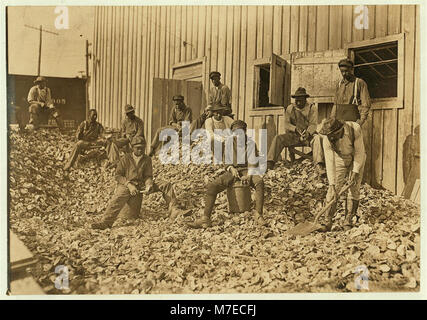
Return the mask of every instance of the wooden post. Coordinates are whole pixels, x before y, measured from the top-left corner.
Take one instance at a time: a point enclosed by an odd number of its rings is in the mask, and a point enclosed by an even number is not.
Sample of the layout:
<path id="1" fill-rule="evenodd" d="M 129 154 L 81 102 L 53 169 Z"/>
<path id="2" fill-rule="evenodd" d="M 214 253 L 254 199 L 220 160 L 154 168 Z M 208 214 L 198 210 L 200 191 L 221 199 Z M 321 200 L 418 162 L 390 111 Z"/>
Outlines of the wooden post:
<path id="1" fill-rule="evenodd" d="M 89 42 L 86 38 L 86 55 L 85 53 L 86 61 L 86 77 L 85 88 L 86 106 L 86 120 L 88 117 L 90 107 L 89 102 L 89 92 L 88 94 L 90 81 L 89 72 L 89 60 L 90 56 L 89 51 Z"/>
<path id="2" fill-rule="evenodd" d="M 38 65 L 38 71 L 37 75 L 40 76 L 41 68 L 41 57 L 42 41 L 42 25 L 40 25 L 39 30 L 40 30 L 39 41 L 39 48 Z"/>

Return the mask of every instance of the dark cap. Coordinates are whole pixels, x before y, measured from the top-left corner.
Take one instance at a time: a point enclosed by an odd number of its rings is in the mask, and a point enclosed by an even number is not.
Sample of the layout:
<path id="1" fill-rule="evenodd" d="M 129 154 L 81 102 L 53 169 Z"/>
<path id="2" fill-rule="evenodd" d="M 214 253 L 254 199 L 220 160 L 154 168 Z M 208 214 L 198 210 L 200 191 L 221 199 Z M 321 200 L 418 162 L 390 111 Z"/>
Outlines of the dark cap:
<path id="1" fill-rule="evenodd" d="M 175 101 L 184 101 L 184 96 L 180 95 L 174 95 L 172 100 Z"/>
<path id="2" fill-rule="evenodd" d="M 300 87 L 294 92 L 296 93 L 292 95 L 292 98 L 303 97 L 309 97 L 309 94 L 306 93 L 306 89 L 302 87 Z"/>
<path id="3" fill-rule="evenodd" d="M 345 59 L 343 59 L 339 61 L 338 66 L 341 67 L 353 67 L 354 65 L 353 61 L 347 58 Z"/>
<path id="4" fill-rule="evenodd" d="M 245 122 L 241 120 L 235 120 L 231 125 L 231 130 L 239 128 L 246 130 L 247 126 L 246 122 Z"/>
<path id="5" fill-rule="evenodd" d="M 125 108 L 125 112 L 126 114 L 131 112 L 135 111 L 135 109 L 132 105 L 128 104 L 126 104 L 124 110 Z"/>
<path id="6" fill-rule="evenodd" d="M 133 137 L 133 138 L 131 142 L 131 145 L 134 146 L 140 145 L 145 146 L 146 144 L 146 140 L 141 136 L 137 136 Z"/>
<path id="7" fill-rule="evenodd" d="M 335 132 L 339 130 L 343 127 L 344 123 L 344 121 L 334 118 L 331 118 L 324 120 L 321 125 L 321 129 L 320 129 L 319 133 L 324 135 L 328 135 Z"/>
<path id="8" fill-rule="evenodd" d="M 212 71 L 211 73 L 210 71 L 209 78 L 211 79 L 215 76 L 221 77 L 221 73 L 217 71 Z"/>
<path id="9" fill-rule="evenodd" d="M 47 82 L 46 78 L 42 77 L 43 76 L 38 76 L 34 81 L 34 83 Z"/>

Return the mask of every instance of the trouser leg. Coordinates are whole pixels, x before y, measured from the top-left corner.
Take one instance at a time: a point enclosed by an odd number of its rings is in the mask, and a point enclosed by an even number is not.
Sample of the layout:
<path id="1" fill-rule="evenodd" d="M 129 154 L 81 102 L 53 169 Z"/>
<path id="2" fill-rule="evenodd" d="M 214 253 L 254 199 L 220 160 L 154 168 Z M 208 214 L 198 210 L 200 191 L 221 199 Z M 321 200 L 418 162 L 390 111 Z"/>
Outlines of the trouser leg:
<path id="1" fill-rule="evenodd" d="M 90 143 L 82 140 L 79 140 L 75 145 L 69 157 L 64 166 L 64 170 L 68 170 L 72 167 L 80 153 L 86 149 L 90 146 Z"/>
<path id="2" fill-rule="evenodd" d="M 106 149 L 108 160 L 111 164 L 115 164 L 119 161 L 120 157 L 120 148 L 128 146 L 130 142 L 128 138 L 118 138 L 120 139 L 116 139 L 109 144 Z"/>
<path id="3" fill-rule="evenodd" d="M 32 104 L 29 106 L 29 110 L 30 116 L 29 123 L 33 125 L 35 127 L 33 128 L 38 128 L 39 124 L 39 115 L 41 111 L 41 109 L 40 105 L 36 104 Z"/>
<path id="4" fill-rule="evenodd" d="M 234 183 L 234 178 L 232 174 L 227 172 L 222 175 L 207 185 L 207 191 L 205 197 L 205 203 L 204 216 L 210 218 L 215 202 L 217 194 L 225 190 Z"/>
<path id="5" fill-rule="evenodd" d="M 264 182 L 262 177 L 258 175 L 254 175 L 251 180 L 252 184 L 255 188 L 255 201 L 256 211 L 261 215 L 263 214 L 264 196 Z"/>
<path id="6" fill-rule="evenodd" d="M 161 142 L 159 139 L 161 131 L 165 128 L 163 127 L 162 127 L 158 129 L 157 130 L 151 143 L 151 149 L 149 155 L 152 156 L 154 155 L 158 148 Z"/>
<path id="7" fill-rule="evenodd" d="M 129 191 L 128 188 L 123 185 L 118 185 L 114 194 L 107 207 L 105 214 L 103 218 L 103 223 L 111 227 L 116 219 L 123 206 L 127 203 L 129 204 L 129 201 L 132 197 Z M 135 205 L 136 199 L 132 199 L 130 203 L 133 207 L 129 205 L 129 209 L 133 214 L 135 211 Z M 137 196 L 133 196 L 133 198 L 139 197 Z"/>
<path id="8" fill-rule="evenodd" d="M 336 173 L 335 188 L 338 193 L 339 193 L 344 185 L 348 176 L 349 171 L 349 167 L 346 166 L 343 161 L 342 161 L 337 158 L 336 157 L 335 166 Z M 327 229 L 330 230 L 332 226 L 332 222 L 336 212 L 337 206 L 339 199 L 337 199 L 337 200 L 326 213 L 328 217 L 328 220 Z M 328 203 L 332 200 L 334 195 L 333 194 L 331 190 L 329 188 L 326 198 L 326 203 Z"/>
<path id="9" fill-rule="evenodd" d="M 325 163 L 321 136 L 318 134 L 315 134 L 310 143 L 312 149 L 313 157 L 313 162 L 316 164 Z"/>
<path id="10" fill-rule="evenodd" d="M 161 192 L 164 199 L 167 205 L 175 205 L 177 202 L 177 200 L 173 185 L 174 184 L 165 181 L 159 180 L 154 183 L 153 188 L 153 192 Z"/>
<path id="11" fill-rule="evenodd" d="M 55 120 L 57 124 L 58 128 L 62 130 L 64 127 L 64 123 L 62 117 L 60 113 L 56 107 L 52 107 L 49 112 L 53 117 Z"/>
<path id="12" fill-rule="evenodd" d="M 268 152 L 267 160 L 273 162 L 277 162 L 282 151 L 284 147 L 289 147 L 298 144 L 298 139 L 295 134 L 294 134 L 290 132 L 286 132 L 288 133 L 277 135 L 273 138 L 273 139 Z"/>
<path id="13" fill-rule="evenodd" d="M 202 115 L 195 120 L 193 120 L 190 126 L 190 134 L 192 134 L 194 130 L 202 128 L 203 124 L 204 125 L 206 118 Z"/>

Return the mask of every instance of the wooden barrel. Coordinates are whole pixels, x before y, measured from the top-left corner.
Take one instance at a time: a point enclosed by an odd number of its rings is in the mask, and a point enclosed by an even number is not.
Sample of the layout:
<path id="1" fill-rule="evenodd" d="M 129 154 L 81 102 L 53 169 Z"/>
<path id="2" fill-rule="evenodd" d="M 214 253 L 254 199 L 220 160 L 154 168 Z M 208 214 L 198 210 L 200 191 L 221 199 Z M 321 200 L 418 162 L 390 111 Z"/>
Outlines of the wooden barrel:
<path id="1" fill-rule="evenodd" d="M 243 184 L 239 181 L 237 181 L 232 186 L 227 189 L 228 207 L 230 213 L 239 213 L 251 210 L 251 193 L 249 185 Z"/>

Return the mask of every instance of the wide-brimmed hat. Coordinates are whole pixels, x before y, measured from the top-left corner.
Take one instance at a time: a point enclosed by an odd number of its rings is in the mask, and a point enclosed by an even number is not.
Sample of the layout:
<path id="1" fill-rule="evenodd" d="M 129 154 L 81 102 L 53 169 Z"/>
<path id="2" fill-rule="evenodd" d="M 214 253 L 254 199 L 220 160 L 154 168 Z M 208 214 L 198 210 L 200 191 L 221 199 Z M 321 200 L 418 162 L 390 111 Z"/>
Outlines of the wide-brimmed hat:
<path id="1" fill-rule="evenodd" d="M 126 104 L 124 109 L 126 114 L 132 112 L 136 111 L 135 110 L 135 109 L 132 105 L 128 104 Z"/>
<path id="2" fill-rule="evenodd" d="M 247 127 L 247 126 L 246 122 L 245 122 L 241 120 L 234 120 L 236 121 L 232 122 L 231 126 L 231 130 L 239 128 L 244 129 L 248 128 Z"/>
<path id="3" fill-rule="evenodd" d="M 136 136 L 132 138 L 131 144 L 132 146 L 136 146 L 138 145 L 145 146 L 146 144 L 146 140 L 141 136 Z"/>
<path id="4" fill-rule="evenodd" d="M 34 81 L 33 83 L 36 83 L 34 84 L 42 82 L 47 82 L 46 78 L 42 77 L 43 76 L 38 76 Z"/>
<path id="5" fill-rule="evenodd" d="M 347 58 L 345 59 L 343 59 L 339 61 L 338 66 L 341 67 L 353 67 L 354 65 L 353 61 Z"/>
<path id="6" fill-rule="evenodd" d="M 212 112 L 217 111 L 225 111 L 226 109 L 226 107 L 220 104 L 212 104 L 214 105 L 210 105 L 207 109 L 207 110 Z"/>
<path id="7" fill-rule="evenodd" d="M 218 76 L 221 77 L 221 73 L 217 71 L 212 71 L 213 72 L 210 72 L 209 77 L 211 80 L 214 76 Z"/>
<path id="8" fill-rule="evenodd" d="M 309 97 L 309 94 L 307 94 L 306 89 L 302 87 L 299 87 L 291 97 L 293 98 L 302 97 Z"/>
<path id="9" fill-rule="evenodd" d="M 339 130 L 343 127 L 344 123 L 344 121 L 334 118 L 328 118 L 330 119 L 323 120 L 321 126 L 321 128 L 319 132 L 320 134 L 327 135 L 331 134 Z"/>

